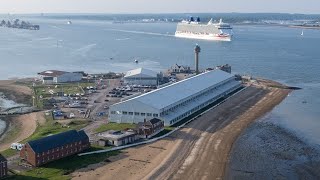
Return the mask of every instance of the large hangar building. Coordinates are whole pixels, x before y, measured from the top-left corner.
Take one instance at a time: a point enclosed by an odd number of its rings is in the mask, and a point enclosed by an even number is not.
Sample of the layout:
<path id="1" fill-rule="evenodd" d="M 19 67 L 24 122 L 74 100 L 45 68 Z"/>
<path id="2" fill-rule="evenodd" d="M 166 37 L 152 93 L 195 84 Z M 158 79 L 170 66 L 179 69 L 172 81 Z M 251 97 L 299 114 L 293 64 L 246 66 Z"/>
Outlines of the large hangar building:
<path id="1" fill-rule="evenodd" d="M 218 69 L 206 72 L 192 77 L 178 82 L 141 95 L 118 103 L 110 106 L 109 113 L 109 122 L 126 123 L 135 123 L 144 122 L 145 119 L 149 120 L 156 117 L 157 118 L 163 120 L 166 126 L 172 125 L 178 122 L 221 98 L 226 96 L 241 87 L 241 82 L 235 80 L 235 76 L 223 71 Z"/>

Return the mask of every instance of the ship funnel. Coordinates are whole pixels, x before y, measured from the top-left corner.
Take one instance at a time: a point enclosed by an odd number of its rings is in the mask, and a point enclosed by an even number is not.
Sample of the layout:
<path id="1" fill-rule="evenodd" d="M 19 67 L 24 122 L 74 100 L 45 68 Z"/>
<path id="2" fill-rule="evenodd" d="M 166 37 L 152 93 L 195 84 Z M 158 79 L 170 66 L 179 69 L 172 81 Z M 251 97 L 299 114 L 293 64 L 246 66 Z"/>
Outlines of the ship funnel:
<path id="1" fill-rule="evenodd" d="M 201 49 L 199 45 L 197 43 L 194 49 L 195 55 L 195 73 L 198 74 L 199 74 L 199 54 L 201 51 Z"/>

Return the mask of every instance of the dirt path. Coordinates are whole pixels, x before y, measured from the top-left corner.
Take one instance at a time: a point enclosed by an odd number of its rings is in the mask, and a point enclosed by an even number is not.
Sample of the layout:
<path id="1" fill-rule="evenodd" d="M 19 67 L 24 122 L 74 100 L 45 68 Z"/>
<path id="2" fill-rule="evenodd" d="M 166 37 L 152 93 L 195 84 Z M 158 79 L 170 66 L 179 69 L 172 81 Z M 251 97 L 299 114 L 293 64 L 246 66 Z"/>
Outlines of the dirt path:
<path id="1" fill-rule="evenodd" d="M 251 122 L 268 112 L 276 105 L 284 99 L 289 91 L 285 90 L 249 87 L 224 103 L 200 117 L 182 129 L 176 132 L 164 139 L 148 145 L 127 149 L 126 152 L 114 157 L 110 158 L 111 163 L 103 163 L 80 170 L 72 174 L 75 179 L 129 179 L 168 179 L 212 179 L 224 177 L 223 175 L 229 152 L 233 143 L 242 130 Z"/>
<path id="2" fill-rule="evenodd" d="M 12 124 L 9 131 L 13 128 L 17 128 L 18 129 L 17 134 L 14 134 L 13 137 L 11 137 L 3 142 L 0 143 L 0 152 L 9 148 L 12 143 L 19 142 L 27 138 L 33 134 L 36 129 L 37 125 L 37 123 L 42 124 L 44 124 L 46 120 L 45 120 L 43 112 L 34 112 L 36 113 L 32 113 L 15 117 L 11 122 Z"/>

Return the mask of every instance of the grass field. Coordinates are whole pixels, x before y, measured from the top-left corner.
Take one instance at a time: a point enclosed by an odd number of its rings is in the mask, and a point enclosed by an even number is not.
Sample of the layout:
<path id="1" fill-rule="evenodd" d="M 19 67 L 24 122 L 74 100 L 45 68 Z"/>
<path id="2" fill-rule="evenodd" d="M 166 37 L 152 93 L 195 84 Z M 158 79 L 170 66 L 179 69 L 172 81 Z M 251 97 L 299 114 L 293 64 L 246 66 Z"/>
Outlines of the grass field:
<path id="1" fill-rule="evenodd" d="M 70 130 L 74 130 L 72 129 L 78 130 L 84 127 L 88 124 L 88 121 L 78 120 L 75 119 L 70 122 L 67 126 L 63 126 L 63 125 L 53 120 L 52 116 L 46 116 L 46 123 L 43 125 L 38 125 L 38 126 L 35 132 L 29 137 L 22 142 L 24 143 L 28 141 L 33 140 L 34 140 L 51 135 L 57 134 L 63 132 Z"/>
<path id="2" fill-rule="evenodd" d="M 85 156 L 80 156 L 75 155 L 58 160 L 47 164 L 41 167 L 35 168 L 33 169 L 14 176 L 9 177 L 8 179 L 22 180 L 29 179 L 43 179 L 62 180 L 66 180 L 71 179 L 70 174 L 71 173 L 78 169 L 87 167 L 87 166 L 91 164 L 95 164 L 101 162 L 106 162 L 110 161 L 107 159 L 111 156 L 114 156 L 120 153 L 120 151 L 114 151 L 112 152 L 104 153 Z M 100 149 L 92 147 L 89 151 L 93 151 L 100 150 Z"/>
<path id="3" fill-rule="evenodd" d="M 123 123 L 107 123 L 109 124 L 104 124 L 99 127 L 96 129 L 95 130 L 96 133 L 98 133 L 110 130 L 119 130 L 132 129 L 136 127 L 136 125 L 135 124 Z"/>
<path id="4" fill-rule="evenodd" d="M 21 143 L 26 143 L 27 141 L 34 140 L 51 135 L 63 132 L 74 129 L 77 130 L 78 130 L 84 127 L 88 124 L 88 121 L 78 120 L 76 120 L 76 119 L 72 121 L 66 126 L 64 126 L 57 122 L 53 120 L 52 116 L 46 116 L 46 123 L 43 125 L 38 124 L 36 131 L 29 137 L 22 141 Z M 8 149 L 0 153 L 7 157 L 13 156 L 19 153 L 19 151 Z M 16 133 L 18 130 L 19 129 L 12 131 L 12 133 Z"/>
<path id="5" fill-rule="evenodd" d="M 86 93 L 82 90 L 89 86 L 94 86 L 94 83 L 65 83 L 67 84 L 51 85 L 40 85 L 33 87 L 35 98 L 35 104 L 37 108 L 43 109 L 44 107 L 43 105 L 46 98 L 49 98 L 57 95 L 58 92 L 63 92 L 63 94 L 67 94 L 67 95 L 71 94 L 73 95 L 78 94 L 82 94 Z"/>

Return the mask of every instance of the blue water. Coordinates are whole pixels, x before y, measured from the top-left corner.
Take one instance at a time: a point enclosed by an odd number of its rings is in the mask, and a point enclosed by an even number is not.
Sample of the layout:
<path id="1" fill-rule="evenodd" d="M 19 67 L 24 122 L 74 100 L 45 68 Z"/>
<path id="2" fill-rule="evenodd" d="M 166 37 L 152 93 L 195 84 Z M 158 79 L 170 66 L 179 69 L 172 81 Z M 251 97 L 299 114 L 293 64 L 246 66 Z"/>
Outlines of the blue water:
<path id="1" fill-rule="evenodd" d="M 35 76 L 37 72 L 49 69 L 56 69 L 70 71 L 83 70 L 87 72 L 94 73 L 113 71 L 120 72 L 139 67 L 149 68 L 158 71 L 169 67 L 175 63 L 189 65 L 193 65 L 193 47 L 197 43 L 203 48 L 200 57 L 201 67 L 205 68 L 227 63 L 232 65 L 233 72 L 252 75 L 276 80 L 290 85 L 302 87 L 303 90 L 293 92 L 288 98 L 268 115 L 269 120 L 276 122 L 297 132 L 300 136 L 313 143 L 320 144 L 320 112 L 319 108 L 320 102 L 320 62 L 319 58 L 320 30 L 304 30 L 304 36 L 300 36 L 302 30 L 292 28 L 276 26 L 256 26 L 234 25 L 234 38 L 232 42 L 213 42 L 196 40 L 180 39 L 174 37 L 176 23 L 136 23 L 112 24 L 111 21 L 80 18 L 72 21 L 73 25 L 67 25 L 68 18 L 50 18 L 30 17 L 30 21 L 41 26 L 41 31 L 34 31 L 0 28 L 0 63 L 0 79 Z M 139 64 L 133 63 L 134 59 L 139 59 Z"/>

